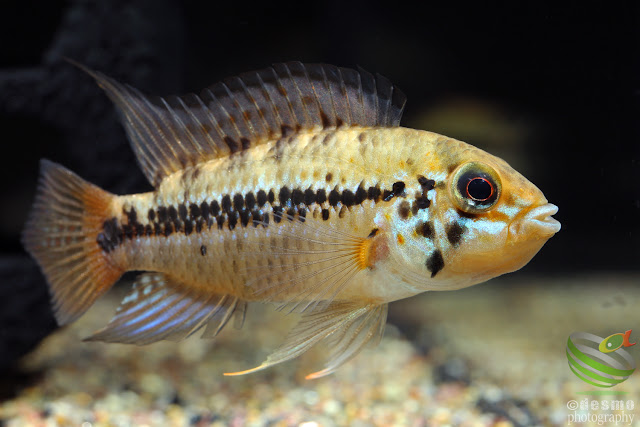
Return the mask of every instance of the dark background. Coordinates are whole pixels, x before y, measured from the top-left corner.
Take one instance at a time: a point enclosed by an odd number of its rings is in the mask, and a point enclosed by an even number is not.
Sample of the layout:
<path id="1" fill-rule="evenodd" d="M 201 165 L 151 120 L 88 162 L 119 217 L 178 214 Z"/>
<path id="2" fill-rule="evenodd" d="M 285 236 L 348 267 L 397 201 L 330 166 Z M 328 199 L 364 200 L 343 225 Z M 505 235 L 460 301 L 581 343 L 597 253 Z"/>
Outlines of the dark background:
<path id="1" fill-rule="evenodd" d="M 110 104 L 91 79 L 61 58 L 69 57 L 152 94 L 163 95 L 196 91 L 223 78 L 283 61 L 323 62 L 381 73 L 401 88 L 409 98 L 402 125 L 435 131 L 471 143 L 503 157 L 543 190 L 549 201 L 561 207 L 556 217 L 564 227 L 520 274 L 570 274 L 605 270 L 640 271 L 640 168 L 638 56 L 638 9 L 635 5 L 606 7 L 601 3 L 578 2 L 560 7 L 548 4 L 471 7 L 457 2 L 411 5 L 398 2 L 342 1 L 250 4 L 245 2 L 92 1 L 3 2 L 0 26 L 0 124 L 3 151 L 0 184 L 0 367 L 53 328 L 43 280 L 21 248 L 18 237 L 35 192 L 39 158 L 48 157 L 112 192 L 125 193 L 151 190 L 138 168 Z"/>

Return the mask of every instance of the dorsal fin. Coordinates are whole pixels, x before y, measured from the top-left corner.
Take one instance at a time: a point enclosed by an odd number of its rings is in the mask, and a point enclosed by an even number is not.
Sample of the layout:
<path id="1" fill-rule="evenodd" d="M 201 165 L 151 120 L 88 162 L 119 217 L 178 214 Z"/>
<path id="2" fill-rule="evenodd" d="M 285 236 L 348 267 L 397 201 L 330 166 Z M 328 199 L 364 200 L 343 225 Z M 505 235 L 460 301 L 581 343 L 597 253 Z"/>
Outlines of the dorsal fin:
<path id="1" fill-rule="evenodd" d="M 385 78 L 379 75 L 374 76 L 363 70 L 355 70 L 323 64 L 304 65 L 298 61 L 274 65 L 264 70 L 245 73 L 237 77 L 229 78 L 206 89 L 199 95 L 191 94 L 179 97 L 148 98 L 132 87 L 121 84 L 103 74 L 80 67 L 93 76 L 117 106 L 138 161 L 150 182 L 155 186 L 167 175 L 205 161 L 224 156 L 304 130 L 355 126 L 372 127 L 398 127 L 406 97 Z"/>

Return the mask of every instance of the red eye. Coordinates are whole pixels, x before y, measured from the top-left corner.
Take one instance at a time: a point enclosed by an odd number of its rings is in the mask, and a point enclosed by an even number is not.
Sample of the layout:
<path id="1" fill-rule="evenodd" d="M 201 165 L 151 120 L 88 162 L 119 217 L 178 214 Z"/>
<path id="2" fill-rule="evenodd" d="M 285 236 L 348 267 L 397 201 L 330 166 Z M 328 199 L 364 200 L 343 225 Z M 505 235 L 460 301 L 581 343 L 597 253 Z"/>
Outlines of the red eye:
<path id="1" fill-rule="evenodd" d="M 486 201 L 491 198 L 494 193 L 494 188 L 491 182 L 487 179 L 483 177 L 474 177 L 467 182 L 466 189 L 466 195 L 473 200 L 478 202 L 482 202 Z"/>

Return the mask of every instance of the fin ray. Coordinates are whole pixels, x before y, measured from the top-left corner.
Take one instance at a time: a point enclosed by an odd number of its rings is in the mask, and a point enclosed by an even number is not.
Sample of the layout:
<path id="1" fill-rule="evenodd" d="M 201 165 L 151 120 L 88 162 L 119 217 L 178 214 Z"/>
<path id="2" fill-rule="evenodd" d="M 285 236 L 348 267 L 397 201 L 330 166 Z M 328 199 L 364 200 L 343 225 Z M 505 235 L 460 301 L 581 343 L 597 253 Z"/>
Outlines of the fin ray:
<path id="1" fill-rule="evenodd" d="M 361 237 L 338 231 L 310 221 L 302 221 L 283 215 L 283 221 L 290 221 L 290 225 L 279 233 L 279 238 L 266 243 L 247 240 L 241 256 L 251 258 L 254 266 L 237 272 L 244 277 L 245 284 L 262 300 L 278 303 L 281 310 L 288 307 L 290 311 L 304 311 L 319 305 L 326 306 L 346 287 L 353 276 L 366 267 L 362 263 L 362 251 L 368 248 L 367 237 Z"/>
<path id="2" fill-rule="evenodd" d="M 383 127 L 398 127 L 405 101 L 405 96 L 381 75 L 374 76 L 361 69 L 355 70 L 323 64 L 303 64 L 299 62 L 280 63 L 266 69 L 242 74 L 236 77 L 226 79 L 203 90 L 200 95 L 190 94 L 178 97 L 149 98 L 130 86 L 124 85 L 104 75 L 77 64 L 94 78 L 116 105 L 136 156 L 148 180 L 155 186 L 166 176 L 191 166 L 287 136 L 293 132 L 344 126 Z"/>
<path id="3" fill-rule="evenodd" d="M 259 371 L 300 356 L 319 342 L 337 334 L 337 340 L 332 341 L 334 348 L 325 369 L 307 376 L 308 379 L 318 378 L 332 372 L 355 356 L 368 342 L 382 334 L 383 329 L 379 326 L 386 321 L 387 309 L 387 304 L 379 305 L 360 305 L 344 302 L 334 302 L 324 310 L 307 312 L 289 334 L 282 345 L 272 353 L 268 357 L 263 363 L 256 367 L 248 370 L 223 374 L 227 376 L 242 375 Z"/>
<path id="4" fill-rule="evenodd" d="M 224 295 L 202 295 L 187 291 L 181 283 L 161 273 L 144 273 L 137 278 L 130 292 L 125 296 L 114 317 L 106 326 L 86 339 L 110 342 L 131 343 L 142 345 L 162 340 L 181 340 L 195 333 L 206 326 L 203 338 L 216 336 L 239 305 L 244 315 L 246 303 L 237 298 Z M 212 335 L 211 330 L 216 331 Z"/>
<path id="5" fill-rule="evenodd" d="M 97 239 L 100 228 L 107 217 L 113 195 L 89 183 L 62 166 L 50 161 L 42 159 L 41 164 L 41 174 L 34 204 L 22 234 L 22 242 L 25 248 L 36 260 L 46 277 L 52 297 L 56 320 L 61 325 L 70 323 L 81 315 L 103 294 L 117 281 L 125 269 L 117 264 L 98 246 Z"/>

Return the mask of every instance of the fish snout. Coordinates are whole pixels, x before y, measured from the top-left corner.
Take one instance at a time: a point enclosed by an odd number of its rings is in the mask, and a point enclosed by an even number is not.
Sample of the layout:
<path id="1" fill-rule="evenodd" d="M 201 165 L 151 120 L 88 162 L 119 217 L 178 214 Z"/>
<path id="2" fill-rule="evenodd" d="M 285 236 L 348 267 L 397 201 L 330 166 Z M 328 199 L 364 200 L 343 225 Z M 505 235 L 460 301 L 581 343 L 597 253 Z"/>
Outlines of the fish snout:
<path id="1" fill-rule="evenodd" d="M 509 228 L 509 233 L 512 240 L 520 240 L 536 238 L 539 239 L 547 239 L 562 229 L 560 222 L 551 217 L 558 212 L 558 207 L 549 203 L 530 209 L 525 215 L 512 223 Z"/>

